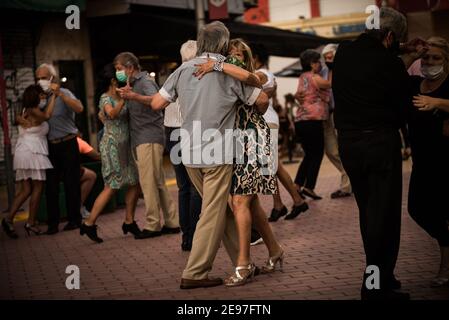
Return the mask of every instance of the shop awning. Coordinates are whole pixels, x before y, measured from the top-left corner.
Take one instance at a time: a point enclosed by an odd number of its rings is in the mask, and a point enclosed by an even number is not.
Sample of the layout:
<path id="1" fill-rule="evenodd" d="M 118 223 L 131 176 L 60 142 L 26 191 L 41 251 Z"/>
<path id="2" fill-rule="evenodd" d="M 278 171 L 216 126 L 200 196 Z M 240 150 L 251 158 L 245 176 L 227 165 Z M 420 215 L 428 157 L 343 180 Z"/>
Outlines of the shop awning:
<path id="1" fill-rule="evenodd" d="M 275 76 L 278 77 L 290 77 L 297 78 L 301 75 L 302 71 L 302 67 L 299 59 L 297 61 L 291 64 L 279 71 L 275 73 Z"/>
<path id="2" fill-rule="evenodd" d="M 132 13 L 128 14 L 89 18 L 89 25 L 91 40 L 91 49 L 94 59 L 110 60 L 120 51 L 131 51 L 140 56 L 152 56 L 159 59 L 168 60 L 179 60 L 179 51 L 181 44 L 190 39 L 196 39 L 196 27 L 194 19 L 156 15 L 145 13 Z M 263 43 L 270 55 L 290 57 L 298 57 L 303 50 L 317 47 L 331 41 L 326 38 L 318 37 L 313 35 L 294 32 L 263 26 L 247 24 L 240 22 L 231 21 L 225 23 L 229 29 L 232 38 L 240 37 L 252 43 Z"/>

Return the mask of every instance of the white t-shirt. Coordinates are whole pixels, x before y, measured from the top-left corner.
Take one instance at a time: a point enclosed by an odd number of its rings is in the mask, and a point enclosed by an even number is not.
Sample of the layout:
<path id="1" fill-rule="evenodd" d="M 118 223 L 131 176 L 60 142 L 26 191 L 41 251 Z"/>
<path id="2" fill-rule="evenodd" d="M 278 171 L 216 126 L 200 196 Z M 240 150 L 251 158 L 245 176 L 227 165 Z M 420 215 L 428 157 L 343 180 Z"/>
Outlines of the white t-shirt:
<path id="1" fill-rule="evenodd" d="M 269 123 L 275 124 L 279 127 L 279 117 L 276 111 L 274 110 L 273 105 L 273 100 L 271 97 L 269 100 L 269 104 L 268 108 L 266 112 L 263 116 L 266 122 Z M 256 72 L 261 72 L 265 74 L 267 76 L 268 80 L 262 87 L 263 89 L 275 87 L 275 76 L 271 72 L 264 68 L 260 69 L 256 70 Z"/>

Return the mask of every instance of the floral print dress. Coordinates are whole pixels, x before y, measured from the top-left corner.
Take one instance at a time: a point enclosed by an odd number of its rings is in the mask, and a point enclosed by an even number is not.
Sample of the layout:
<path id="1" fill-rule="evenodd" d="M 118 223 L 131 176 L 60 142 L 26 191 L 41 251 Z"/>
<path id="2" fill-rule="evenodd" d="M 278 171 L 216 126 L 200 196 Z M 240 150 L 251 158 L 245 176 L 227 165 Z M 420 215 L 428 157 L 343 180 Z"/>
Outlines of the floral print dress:
<path id="1" fill-rule="evenodd" d="M 110 119 L 104 110 L 105 105 L 110 104 L 114 107 L 117 105 L 117 101 L 108 95 L 104 93 L 100 99 L 99 109 L 105 114 L 104 129 L 104 133 L 99 146 L 102 164 L 102 173 L 105 185 L 113 189 L 119 189 L 126 186 L 138 184 L 138 172 L 131 154 L 128 119 L 128 112 L 126 104 L 122 109 L 119 115 L 116 119 Z"/>

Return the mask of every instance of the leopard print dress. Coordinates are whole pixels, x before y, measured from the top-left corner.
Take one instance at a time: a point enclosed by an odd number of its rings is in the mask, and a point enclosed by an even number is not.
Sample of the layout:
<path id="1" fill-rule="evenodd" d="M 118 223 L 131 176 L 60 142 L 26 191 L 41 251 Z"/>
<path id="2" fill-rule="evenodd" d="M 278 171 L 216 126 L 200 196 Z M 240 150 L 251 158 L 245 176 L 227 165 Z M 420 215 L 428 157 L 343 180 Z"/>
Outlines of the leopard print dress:
<path id="1" fill-rule="evenodd" d="M 278 193 L 275 161 L 277 161 L 275 149 L 275 144 L 271 144 L 270 130 L 262 115 L 252 106 L 242 104 L 237 107 L 237 112 L 235 126 L 237 133 L 235 137 L 235 155 L 232 180 L 231 194 L 236 195 L 255 195 L 261 193 L 267 195 Z"/>

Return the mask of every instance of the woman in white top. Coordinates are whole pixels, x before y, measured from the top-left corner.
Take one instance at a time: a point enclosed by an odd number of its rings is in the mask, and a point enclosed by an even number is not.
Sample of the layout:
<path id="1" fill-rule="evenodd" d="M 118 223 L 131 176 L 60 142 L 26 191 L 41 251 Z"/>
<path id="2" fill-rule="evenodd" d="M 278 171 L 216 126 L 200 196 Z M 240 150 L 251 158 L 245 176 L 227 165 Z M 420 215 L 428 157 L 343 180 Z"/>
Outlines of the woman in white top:
<path id="1" fill-rule="evenodd" d="M 269 102 L 269 106 L 264 116 L 264 118 L 270 128 L 277 151 L 277 141 L 279 126 L 279 117 L 273 106 L 273 98 L 277 87 L 274 75 L 267 68 L 269 56 L 263 45 L 254 45 L 253 48 L 255 62 L 256 72 L 263 85 L 263 89 L 270 98 Z M 284 215 L 286 220 L 294 219 L 300 214 L 309 209 L 308 205 L 301 196 L 296 187 L 293 181 L 281 162 L 278 153 L 277 166 L 277 171 L 276 173 L 279 180 L 288 192 L 293 200 L 293 207 L 289 213 L 281 198 L 280 192 L 273 194 L 273 208 L 270 217 L 267 219 L 271 222 L 275 222 Z M 253 233 L 252 243 L 256 242 L 258 237 L 257 234 Z"/>
<path id="2" fill-rule="evenodd" d="M 42 89 L 39 85 L 31 85 L 25 89 L 23 96 L 23 110 L 21 116 L 18 117 L 19 127 L 19 137 L 15 148 L 13 165 L 16 172 L 16 181 L 20 181 L 20 191 L 15 197 L 10 209 L 8 216 L 2 220 L 2 227 L 7 235 L 12 238 L 19 238 L 14 229 L 13 221 L 17 211 L 24 202 L 30 197 L 28 222 L 25 225 L 25 229 L 28 235 L 31 233 L 38 235 L 42 233 L 36 225 L 36 216 L 46 175 L 46 169 L 53 168 L 48 157 L 47 135 L 49 127 L 46 121 L 51 117 L 55 103 L 55 96 L 52 95 L 45 111 L 40 110 L 47 104 L 46 97 Z"/>

